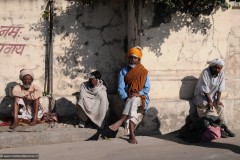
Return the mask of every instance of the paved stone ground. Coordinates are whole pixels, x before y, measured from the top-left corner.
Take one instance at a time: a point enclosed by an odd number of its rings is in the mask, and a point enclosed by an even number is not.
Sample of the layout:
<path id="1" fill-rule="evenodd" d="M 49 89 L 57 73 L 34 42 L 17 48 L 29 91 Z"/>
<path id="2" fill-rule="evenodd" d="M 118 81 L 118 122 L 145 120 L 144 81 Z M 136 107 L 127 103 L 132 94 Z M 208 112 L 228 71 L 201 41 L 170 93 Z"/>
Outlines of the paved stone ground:
<path id="1" fill-rule="evenodd" d="M 124 135 L 120 136 L 117 138 L 104 140 L 100 139 L 97 141 L 88 141 L 77 139 L 72 142 L 56 144 L 47 144 L 43 145 L 39 145 L 11 148 L 6 148 L 0 149 L 0 155 L 5 154 L 32 154 L 34 153 L 39 155 L 39 159 L 45 160 L 52 159 L 64 160 L 68 159 L 75 160 L 83 159 L 90 160 L 127 160 L 137 160 L 135 159 L 148 160 L 240 160 L 240 136 L 237 136 L 233 138 L 219 139 L 213 142 L 197 143 L 187 143 L 178 138 L 173 134 L 167 134 L 169 135 L 147 136 L 137 136 L 139 144 L 129 144 Z M 86 138 L 90 136 L 94 133 L 94 130 L 88 129 L 60 128 L 48 131 L 42 131 L 44 135 L 43 138 L 49 137 L 50 131 L 56 133 L 55 142 L 59 139 L 60 134 L 56 134 L 58 132 L 64 133 L 60 136 L 67 136 L 75 134 L 81 135 L 80 137 L 86 136 Z M 7 134 L 18 134 L 21 132 L 17 132 Z M 239 135 L 240 131 L 234 131 Z M 29 132 L 23 134 L 29 135 Z"/>

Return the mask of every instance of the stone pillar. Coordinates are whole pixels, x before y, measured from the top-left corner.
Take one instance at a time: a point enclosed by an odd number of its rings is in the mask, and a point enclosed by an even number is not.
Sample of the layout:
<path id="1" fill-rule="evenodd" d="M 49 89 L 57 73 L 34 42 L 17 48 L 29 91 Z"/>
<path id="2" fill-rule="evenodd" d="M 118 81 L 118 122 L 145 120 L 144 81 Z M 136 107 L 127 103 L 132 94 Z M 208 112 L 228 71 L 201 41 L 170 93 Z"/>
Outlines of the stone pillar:
<path id="1" fill-rule="evenodd" d="M 134 0 L 129 0 L 128 3 L 128 11 L 127 24 L 128 42 L 128 48 L 130 48 L 137 45 L 140 46 L 140 28 L 142 16 L 142 1 Z"/>

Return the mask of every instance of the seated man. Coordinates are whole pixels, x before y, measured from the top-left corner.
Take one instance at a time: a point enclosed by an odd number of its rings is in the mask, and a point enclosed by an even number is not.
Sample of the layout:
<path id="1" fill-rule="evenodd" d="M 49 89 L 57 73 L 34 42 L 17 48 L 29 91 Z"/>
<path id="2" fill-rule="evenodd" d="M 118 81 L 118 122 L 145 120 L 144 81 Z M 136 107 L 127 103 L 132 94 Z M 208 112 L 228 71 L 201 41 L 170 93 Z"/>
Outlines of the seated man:
<path id="1" fill-rule="evenodd" d="M 21 69 L 19 77 L 22 82 L 22 84 L 16 85 L 13 89 L 12 93 L 14 98 L 14 102 L 13 115 L 14 119 L 12 125 L 11 123 L 10 129 L 14 129 L 17 127 L 18 123 L 18 118 L 26 119 L 27 120 L 31 120 L 30 126 L 31 125 L 36 125 L 38 120 L 38 118 L 42 118 L 43 112 L 42 107 L 40 107 L 40 105 L 39 100 L 42 95 L 42 92 L 38 86 L 32 84 L 32 83 L 34 79 L 34 75 L 32 71 L 27 69 Z"/>
<path id="2" fill-rule="evenodd" d="M 81 84 L 80 87 L 80 92 L 79 101 L 77 107 L 78 115 L 80 119 L 79 125 L 77 125 L 81 128 L 84 128 L 85 126 L 86 121 L 89 119 L 100 128 L 103 128 L 105 123 L 106 115 L 108 114 L 109 104 L 107 96 L 107 89 L 101 79 L 101 74 L 99 71 L 95 71 L 91 73 L 90 73 L 88 81 Z"/>
<path id="3" fill-rule="evenodd" d="M 136 140 L 134 132 L 137 125 L 139 124 L 143 117 L 142 115 L 143 111 L 147 109 L 149 101 L 149 97 L 148 94 L 150 90 L 150 82 L 148 76 L 147 77 L 148 72 L 140 62 L 140 61 L 142 57 L 142 51 L 140 47 L 134 47 L 129 50 L 127 55 L 128 57 L 128 61 L 129 65 L 122 68 L 119 75 L 118 84 L 118 92 L 120 96 L 120 97 L 125 103 L 124 109 L 123 110 L 121 119 L 115 123 L 108 127 L 114 131 L 118 130 L 121 125 L 126 121 L 126 128 L 129 128 L 130 133 L 129 138 L 129 142 L 132 144 L 137 144 L 137 140 Z"/>
<path id="4" fill-rule="evenodd" d="M 221 122 L 221 127 L 223 128 L 222 133 L 222 137 L 226 137 L 226 135 L 230 137 L 234 137 L 235 135 L 234 133 L 229 130 L 227 126 L 227 122 L 225 112 L 226 107 L 224 107 L 222 102 L 220 101 L 221 99 L 221 94 L 225 89 L 225 78 L 224 73 L 222 69 L 224 65 L 224 61 L 221 59 L 214 59 L 213 61 L 209 62 L 209 66 L 203 70 L 200 76 L 194 92 L 193 102 L 197 107 L 197 112 L 199 117 L 209 116 L 210 115 L 214 115 L 218 117 Z"/>

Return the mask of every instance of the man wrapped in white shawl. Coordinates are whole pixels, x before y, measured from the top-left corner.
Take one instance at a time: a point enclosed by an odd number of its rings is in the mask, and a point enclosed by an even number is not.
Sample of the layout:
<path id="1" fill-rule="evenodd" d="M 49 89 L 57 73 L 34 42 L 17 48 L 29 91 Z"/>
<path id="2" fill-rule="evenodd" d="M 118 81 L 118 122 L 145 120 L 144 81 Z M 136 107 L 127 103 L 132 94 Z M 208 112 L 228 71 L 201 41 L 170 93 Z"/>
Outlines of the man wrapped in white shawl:
<path id="1" fill-rule="evenodd" d="M 102 128 L 104 127 L 105 120 L 107 116 L 109 105 L 108 99 L 107 96 L 107 89 L 103 83 L 101 79 L 101 74 L 99 71 L 95 71 L 89 74 L 89 81 L 85 82 L 80 85 L 80 92 L 79 101 L 77 107 L 78 115 L 81 120 L 78 126 L 81 128 L 85 128 L 85 124 L 88 119 L 88 118 L 95 124 L 99 127 Z"/>

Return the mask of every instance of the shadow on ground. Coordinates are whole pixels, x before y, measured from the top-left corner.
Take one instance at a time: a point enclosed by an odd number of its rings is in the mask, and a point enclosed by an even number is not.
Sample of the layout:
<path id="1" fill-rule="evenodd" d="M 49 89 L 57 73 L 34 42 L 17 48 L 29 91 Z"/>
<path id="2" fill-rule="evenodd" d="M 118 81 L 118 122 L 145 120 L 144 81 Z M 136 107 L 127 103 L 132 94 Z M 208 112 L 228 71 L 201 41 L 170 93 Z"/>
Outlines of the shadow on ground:
<path id="1" fill-rule="evenodd" d="M 196 146 L 208 148 L 212 148 L 227 149 L 235 153 L 240 154 L 240 146 L 233 144 L 226 143 L 215 141 L 210 142 L 206 142 L 190 143 L 185 141 L 177 137 L 178 133 L 178 131 L 176 131 L 165 135 L 161 135 L 151 136 L 153 137 L 169 141 L 172 141 L 180 144 L 192 146 Z"/>

